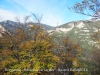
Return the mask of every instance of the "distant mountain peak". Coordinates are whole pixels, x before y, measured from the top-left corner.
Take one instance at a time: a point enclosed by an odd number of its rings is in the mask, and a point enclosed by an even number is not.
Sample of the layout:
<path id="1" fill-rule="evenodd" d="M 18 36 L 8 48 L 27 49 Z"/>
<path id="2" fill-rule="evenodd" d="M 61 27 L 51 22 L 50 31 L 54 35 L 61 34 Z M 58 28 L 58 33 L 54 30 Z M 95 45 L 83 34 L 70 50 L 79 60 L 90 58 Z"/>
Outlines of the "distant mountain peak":
<path id="1" fill-rule="evenodd" d="M 0 24 L 10 30 L 15 30 L 16 27 L 20 27 L 22 26 L 18 23 L 20 22 L 15 22 L 10 20 L 7 20 L 0 22 Z M 40 22 L 40 24 L 38 23 L 28 22 L 27 24 L 30 26 L 35 25 L 39 25 L 43 27 L 44 29 L 48 30 L 53 28 L 53 27 L 45 24 L 41 24 Z M 20 24 L 25 25 L 23 23 Z"/>

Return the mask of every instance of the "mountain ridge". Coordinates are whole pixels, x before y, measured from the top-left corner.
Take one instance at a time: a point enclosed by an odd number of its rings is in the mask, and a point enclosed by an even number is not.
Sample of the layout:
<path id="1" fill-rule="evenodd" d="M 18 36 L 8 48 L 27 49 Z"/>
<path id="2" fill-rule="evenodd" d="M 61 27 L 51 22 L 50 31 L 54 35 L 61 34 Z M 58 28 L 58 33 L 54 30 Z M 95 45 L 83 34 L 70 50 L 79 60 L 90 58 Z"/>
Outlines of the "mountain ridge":
<path id="1" fill-rule="evenodd" d="M 9 20 L 5 20 L 5 21 L 0 22 L 0 28 L 1 28 L 5 29 L 3 28 L 7 29 L 11 30 L 11 31 L 18 27 L 21 27 L 22 24 L 24 27 L 24 23 L 17 22 Z M 30 22 L 27 23 L 28 26 L 35 25 L 39 25 L 43 27 L 44 29 L 48 29 L 49 30 L 53 28 L 52 26 L 40 23 L 41 24 Z"/>

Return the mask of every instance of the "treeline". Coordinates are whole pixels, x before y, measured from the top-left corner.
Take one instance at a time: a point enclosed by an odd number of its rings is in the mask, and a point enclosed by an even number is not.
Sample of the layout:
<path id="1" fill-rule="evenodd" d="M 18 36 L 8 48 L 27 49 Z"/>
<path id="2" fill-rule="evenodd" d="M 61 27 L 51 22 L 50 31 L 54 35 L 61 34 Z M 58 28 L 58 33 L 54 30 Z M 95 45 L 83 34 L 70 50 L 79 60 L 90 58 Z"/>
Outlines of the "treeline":
<path id="1" fill-rule="evenodd" d="M 93 60 L 83 59 L 82 54 L 82 49 L 80 46 L 80 45 L 74 43 L 67 37 L 61 41 L 58 40 L 59 43 L 63 43 L 62 44 L 61 46 L 57 45 L 54 41 L 55 37 L 57 39 L 55 35 L 53 33 L 52 35 L 45 30 L 41 27 L 41 23 L 39 21 L 38 25 L 34 25 L 30 27 L 29 27 L 27 22 L 23 23 L 23 24 L 19 22 L 20 27 L 15 28 L 15 30 L 13 31 L 10 30 L 2 31 L 0 33 L 2 35 L 0 38 L 0 75 L 94 75 L 94 74 L 96 75 L 97 71 L 98 73 L 100 69 L 100 60 L 98 59 L 100 56 L 99 54 L 100 52 L 94 51 L 92 55 L 94 56 L 90 58 Z M 97 39 L 96 38 L 98 34 L 97 34 L 93 36 L 93 38 Z M 91 64 L 93 65 L 90 65 Z"/>

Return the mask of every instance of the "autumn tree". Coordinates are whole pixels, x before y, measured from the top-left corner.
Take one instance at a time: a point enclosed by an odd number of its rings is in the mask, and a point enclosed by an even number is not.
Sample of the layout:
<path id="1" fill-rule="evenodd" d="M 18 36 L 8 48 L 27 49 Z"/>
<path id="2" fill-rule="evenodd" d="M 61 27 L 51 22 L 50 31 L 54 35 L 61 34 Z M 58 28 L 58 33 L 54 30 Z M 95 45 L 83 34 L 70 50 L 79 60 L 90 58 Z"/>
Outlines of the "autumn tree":
<path id="1" fill-rule="evenodd" d="M 27 74 L 30 75 L 38 75 L 36 74 L 43 75 L 47 74 L 50 72 L 47 70 L 51 69 L 55 69 L 57 61 L 58 63 L 59 61 L 59 57 L 57 57 L 57 56 L 53 54 L 52 50 L 55 46 L 55 43 L 51 40 L 54 38 L 51 34 L 50 36 L 49 33 L 43 29 L 40 25 L 40 23 L 38 23 L 39 25 L 34 25 L 34 24 L 30 27 L 28 23 L 26 22 L 27 18 L 25 18 L 25 23 L 21 23 L 19 22 L 20 27 L 16 28 L 15 31 L 11 32 L 12 31 L 4 31 L 6 32 L 2 33 L 2 37 L 0 37 L 0 42 L 3 46 L 2 50 L 0 50 L 0 69 L 1 75 L 7 74 L 8 75 L 12 75 L 10 74 L 17 75 Z M 44 70 L 47 69 L 46 71 Z"/>
<path id="2" fill-rule="evenodd" d="M 96 73 L 96 72 L 100 74 L 99 69 L 100 71 L 100 31 L 97 32 L 93 35 L 92 36 L 93 41 L 97 43 L 93 46 L 95 46 L 95 50 L 94 50 L 91 52 L 92 56 L 92 62 L 94 62 L 95 66 L 94 72 Z"/>
<path id="3" fill-rule="evenodd" d="M 82 65 L 81 61 L 82 57 L 82 49 L 78 44 L 74 43 L 67 37 L 66 38 L 62 40 L 62 45 L 56 48 L 56 50 L 55 54 L 60 57 L 61 63 L 57 64 L 57 67 L 56 67 L 60 72 L 61 75 L 73 75 L 77 72 L 71 71 L 69 70 L 68 72 L 68 69 L 75 68 L 81 68 L 80 64 L 81 65 Z"/>
<path id="4" fill-rule="evenodd" d="M 100 1 L 98 0 L 84 0 L 80 2 L 78 2 L 73 6 L 68 9 L 76 13 L 85 15 L 90 16 L 95 18 L 93 19 L 99 19 L 100 17 Z M 100 69 L 99 66 L 100 66 L 99 62 L 100 63 L 99 59 L 100 61 L 99 56 L 100 58 L 99 54 L 100 56 L 100 48 L 99 50 L 100 46 L 99 44 L 100 40 L 100 32 L 98 27 L 98 32 L 97 32 L 93 35 L 92 36 L 93 40 L 95 40 L 93 41 L 97 43 L 94 45 L 95 48 L 96 49 L 91 52 L 87 54 L 91 54 L 92 55 L 90 60 L 87 61 L 90 62 L 86 64 L 90 65 L 91 63 L 93 64 L 89 67 L 92 67 L 94 64 L 94 67 L 91 73 L 92 75 L 93 73 L 93 75 L 98 73 Z"/>

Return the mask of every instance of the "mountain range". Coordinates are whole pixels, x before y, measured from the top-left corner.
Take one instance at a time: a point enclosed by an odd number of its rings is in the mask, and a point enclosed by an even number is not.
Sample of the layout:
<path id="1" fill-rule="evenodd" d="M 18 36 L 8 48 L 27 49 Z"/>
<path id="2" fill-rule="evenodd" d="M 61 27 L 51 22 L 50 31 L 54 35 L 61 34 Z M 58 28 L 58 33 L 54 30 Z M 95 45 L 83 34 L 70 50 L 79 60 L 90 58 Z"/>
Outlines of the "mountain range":
<path id="1" fill-rule="evenodd" d="M 6 29 L 13 31 L 14 30 L 16 30 L 14 29 L 22 26 L 24 26 L 24 24 L 19 22 L 9 21 L 11 20 L 6 20 L 1 22 L 0 23 L 0 31 L 2 28 L 3 30 Z M 44 29 L 49 30 L 53 28 L 54 27 L 44 24 L 40 24 Z M 37 23 L 29 22 L 28 21 L 27 26 L 36 25 L 40 25 Z"/>
<path id="2" fill-rule="evenodd" d="M 92 52 L 92 51 L 97 49 L 100 48 L 98 44 L 98 41 L 96 40 L 94 40 L 93 35 L 94 35 L 98 32 L 100 31 L 100 20 L 81 20 L 79 21 L 74 21 L 61 25 L 54 28 L 50 30 L 47 31 L 50 33 L 52 33 L 56 35 L 56 41 L 61 47 L 62 43 L 61 42 L 64 38 L 69 37 L 72 42 L 77 44 L 80 45 L 83 51 L 82 50 L 83 57 L 84 57 L 88 58 L 92 56 L 88 54 L 91 52 Z"/>
<path id="3" fill-rule="evenodd" d="M 96 42 L 95 43 L 91 37 L 92 35 L 99 31 L 100 27 L 100 21 L 98 20 L 81 20 L 79 21 L 75 21 L 69 22 L 65 24 L 55 27 L 50 26 L 45 24 L 40 24 L 42 27 L 50 33 L 53 34 L 57 35 L 55 36 L 60 40 L 58 42 L 63 39 L 63 38 L 68 37 L 75 43 L 77 43 L 81 45 L 83 47 L 88 44 L 88 45 L 92 45 L 93 46 Z M 8 29 L 13 31 L 16 27 L 20 27 L 20 24 L 18 22 L 14 22 L 9 20 L 4 21 L 0 22 L 0 31 L 4 31 L 4 30 Z M 34 23 L 30 22 L 28 26 L 35 25 L 40 25 L 38 23 Z M 84 46 L 83 44 L 84 42 Z"/>
<path id="4" fill-rule="evenodd" d="M 69 22 L 65 24 L 55 27 L 50 26 L 45 24 L 40 24 L 44 29 L 48 31 L 48 33 L 53 34 L 57 35 L 56 36 L 56 39 L 55 40 L 57 44 L 61 46 L 62 44 L 61 42 L 64 38 L 69 37 L 72 42 L 75 43 L 79 44 L 82 48 L 83 50 L 83 56 L 88 57 L 89 57 L 88 52 L 92 51 L 93 50 L 97 47 L 98 47 L 97 41 L 94 41 L 92 37 L 97 32 L 100 30 L 100 20 L 81 20 L 79 21 L 75 21 Z M 0 22 L 0 31 L 6 31 L 4 30 L 8 29 L 13 31 L 16 27 L 20 27 L 20 24 L 18 22 L 14 22 L 9 20 L 4 21 Z M 39 25 L 38 23 L 34 23 L 30 22 L 28 26 L 35 25 Z"/>

